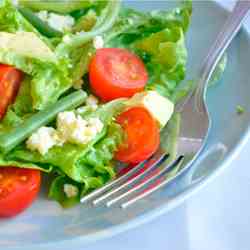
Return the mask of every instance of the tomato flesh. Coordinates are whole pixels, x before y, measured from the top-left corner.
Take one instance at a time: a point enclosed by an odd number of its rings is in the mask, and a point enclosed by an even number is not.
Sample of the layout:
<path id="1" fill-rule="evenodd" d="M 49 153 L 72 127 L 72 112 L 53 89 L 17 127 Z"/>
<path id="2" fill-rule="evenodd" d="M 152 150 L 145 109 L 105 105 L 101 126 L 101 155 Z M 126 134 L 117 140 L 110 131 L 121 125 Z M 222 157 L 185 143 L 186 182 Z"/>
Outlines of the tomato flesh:
<path id="1" fill-rule="evenodd" d="M 115 158 L 121 162 L 130 163 L 138 163 L 150 157 L 158 149 L 160 142 L 160 134 L 158 125 L 156 121 L 146 109 L 142 107 L 134 107 L 124 112 L 118 116 L 117 121 L 122 127 L 125 133 L 125 142 L 121 145 L 116 154 Z"/>
<path id="2" fill-rule="evenodd" d="M 27 208 L 34 200 L 39 192 L 41 179 L 40 171 L 36 170 L 16 168 L 14 167 L 1 167 L 0 170 L 0 217 L 7 217 L 14 216 L 18 214 Z"/>
<path id="3" fill-rule="evenodd" d="M 104 101 L 109 101 L 117 98 L 126 97 L 130 97 L 134 95 L 134 94 L 143 90 L 146 84 L 148 79 L 148 75 L 144 64 L 141 59 L 134 54 L 129 51 L 125 49 L 117 48 L 105 48 L 97 50 L 96 54 L 91 61 L 89 70 L 89 74 L 90 84 L 92 89 L 94 93 Z"/>
<path id="4" fill-rule="evenodd" d="M 21 81 L 23 76 L 22 72 L 18 70 L 11 66 L 0 64 L 0 120 L 5 114 L 7 109 L 9 104 L 10 104 L 14 101 L 19 89 Z"/>

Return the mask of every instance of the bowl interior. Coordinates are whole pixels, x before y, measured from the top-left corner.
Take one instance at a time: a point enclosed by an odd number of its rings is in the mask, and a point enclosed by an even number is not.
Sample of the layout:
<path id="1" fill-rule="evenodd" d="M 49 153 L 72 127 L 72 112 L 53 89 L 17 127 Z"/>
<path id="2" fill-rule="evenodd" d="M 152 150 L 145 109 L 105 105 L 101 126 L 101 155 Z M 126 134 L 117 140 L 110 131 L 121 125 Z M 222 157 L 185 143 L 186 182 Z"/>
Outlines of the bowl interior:
<path id="1" fill-rule="evenodd" d="M 189 196 L 189 184 L 199 181 L 197 188 L 217 171 L 236 149 L 239 144 L 247 135 L 250 118 L 250 107 L 249 102 L 250 84 L 249 73 L 250 41 L 246 31 L 241 31 L 228 50 L 228 64 L 225 74 L 218 84 L 210 88 L 208 95 L 208 103 L 213 123 L 206 147 L 202 154 L 189 171 L 175 182 L 159 191 L 125 211 L 116 207 L 108 208 L 100 207 L 96 208 L 79 206 L 69 210 L 63 210 L 54 202 L 47 199 L 46 194 L 42 194 L 37 202 L 23 214 L 12 220 L 0 220 L 0 249 L 12 249 L 16 247 L 23 249 L 48 249 L 46 244 L 54 244 L 58 247 L 72 246 L 78 243 L 84 244 L 91 240 L 95 240 L 102 237 L 106 237 L 134 226 L 170 209 Z M 187 41 L 189 57 L 187 78 L 191 79 L 197 76 L 200 65 L 204 58 L 218 31 L 225 20 L 227 13 L 215 3 L 203 1 L 194 1 L 194 10 L 191 29 L 188 33 Z M 127 5 L 144 10 L 167 8 L 173 5 L 172 1 L 127 1 Z M 235 107 L 240 104 L 246 109 L 244 115 L 237 115 Z"/>

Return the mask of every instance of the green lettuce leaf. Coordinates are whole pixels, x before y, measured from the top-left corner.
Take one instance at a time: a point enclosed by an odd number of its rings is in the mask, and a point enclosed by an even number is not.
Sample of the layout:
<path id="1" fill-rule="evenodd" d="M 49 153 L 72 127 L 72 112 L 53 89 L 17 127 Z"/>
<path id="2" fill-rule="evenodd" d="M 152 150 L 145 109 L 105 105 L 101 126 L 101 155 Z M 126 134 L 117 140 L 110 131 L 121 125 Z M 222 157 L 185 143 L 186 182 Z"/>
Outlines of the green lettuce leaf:
<path id="1" fill-rule="evenodd" d="M 80 196 L 82 188 L 82 187 L 83 186 L 76 182 L 74 182 L 69 178 L 65 176 L 61 175 L 55 177 L 50 186 L 49 193 L 49 198 L 55 200 L 61 204 L 63 208 L 68 208 L 73 206 L 80 202 Z M 67 197 L 67 196 L 64 191 L 64 186 L 65 184 L 69 184 L 73 185 L 79 190 L 77 195 L 72 197 Z"/>
<path id="2" fill-rule="evenodd" d="M 50 197 L 58 201 L 64 206 L 69 206 L 80 200 L 79 197 L 72 199 L 68 199 L 63 192 L 63 185 L 69 183 L 75 183 L 79 188 L 81 196 L 94 189 L 100 187 L 116 176 L 113 158 L 118 146 L 123 141 L 123 133 L 121 127 L 114 122 L 114 117 L 124 109 L 126 103 L 124 99 L 119 99 L 101 106 L 95 111 L 84 113 L 77 113 L 83 116 L 83 118 L 96 117 L 102 120 L 104 127 L 103 131 L 94 138 L 91 142 L 86 145 L 81 146 L 68 143 L 61 146 L 52 147 L 44 156 L 37 152 L 28 150 L 24 144 L 20 145 L 6 155 L 0 154 L 0 166 L 5 166 L 12 165 L 19 167 L 28 167 L 42 170 L 48 172 L 56 172 L 56 177 L 52 184 L 50 191 Z M 20 113 L 20 119 L 22 119 L 22 110 L 18 110 L 18 101 L 12 108 L 12 110 L 17 109 Z M 12 124 L 18 124 L 19 120 L 13 122 L 10 111 L 8 120 Z"/>
<path id="3" fill-rule="evenodd" d="M 116 19 L 120 6 L 119 1 L 110 2 L 106 4 L 98 4 L 100 14 L 94 26 L 89 32 L 73 34 L 67 34 L 62 38 L 50 39 L 43 36 L 33 27 L 9 0 L 3 0 L 0 5 L 0 31 L 11 33 L 16 33 L 21 31 L 26 32 L 30 32 L 44 43 L 50 49 L 53 60 L 46 60 L 41 56 L 34 57 L 33 55 L 26 56 L 18 53 L 14 50 L 6 50 L 0 47 L 0 62 L 6 64 L 12 65 L 31 76 L 30 94 L 32 98 L 32 105 L 35 110 L 42 110 L 51 104 L 55 103 L 61 95 L 74 86 L 79 88 L 82 83 L 82 77 L 87 73 L 89 61 L 94 52 L 92 41 L 93 37 L 105 31 L 111 27 Z M 64 7 L 67 5 L 75 5 L 67 1 L 63 3 L 50 2 L 51 6 L 56 5 Z M 36 48 L 36 44 L 33 44 L 34 48 Z"/>
<path id="4" fill-rule="evenodd" d="M 81 197 L 87 193 L 102 186 L 110 180 L 115 177 L 115 173 L 114 166 L 112 162 L 113 156 L 113 152 L 116 150 L 117 146 L 122 140 L 120 128 L 115 124 L 113 124 L 110 129 L 107 136 L 102 140 L 98 142 L 95 146 L 90 149 L 80 161 L 81 167 L 85 166 L 85 172 L 84 182 L 82 183 L 77 182 L 67 177 L 68 176 L 59 175 L 54 179 L 51 185 L 49 193 L 49 197 L 57 201 L 64 207 L 70 207 L 79 203 Z M 79 195 L 75 197 L 70 198 L 65 195 L 64 190 L 64 184 L 71 184 L 79 188 Z"/>
<path id="5" fill-rule="evenodd" d="M 42 164 L 38 165 L 35 163 L 25 161 L 19 160 L 21 159 L 16 160 L 13 158 L 11 154 L 7 156 L 0 153 L 0 168 L 3 167 L 9 166 L 13 166 L 21 168 L 24 168 L 37 169 L 48 173 L 52 171 L 53 167 L 52 165 L 48 164 Z"/>
<path id="6" fill-rule="evenodd" d="M 144 13 L 129 9 L 123 9 L 120 13 L 119 18 L 111 30 L 104 35 L 105 41 L 105 46 L 110 47 L 118 47 L 127 48 L 138 54 L 143 60 L 149 72 L 149 81 L 146 89 L 156 90 L 161 94 L 168 97 L 172 96 L 175 89 L 178 85 L 185 77 L 187 57 L 187 52 L 185 44 L 185 37 L 184 35 L 189 25 L 192 10 L 191 3 L 187 1 L 179 8 L 168 11 L 163 10 Z"/>
<path id="7" fill-rule="evenodd" d="M 28 56 L 20 54 L 14 49 L 11 50 L 0 48 L 0 62 L 7 64 L 12 65 L 26 73 L 32 76 L 30 89 L 31 88 L 32 103 L 34 108 L 39 110 L 43 109 L 50 104 L 55 102 L 63 92 L 64 93 L 72 84 L 71 80 L 68 76 L 67 68 L 64 64 L 66 62 L 61 62 L 56 59 L 51 61 L 39 57 L 33 58 L 32 55 Z M 34 36 L 36 36 L 47 46 L 52 50 L 53 46 L 48 39 L 40 35 L 34 28 L 19 12 L 8 0 L 1 1 L 0 10 L 0 30 L 5 32 L 14 33 L 22 31 L 27 32 L 32 32 Z M 34 42 L 34 49 L 36 49 L 36 45 Z M 53 58 L 56 58 L 55 53 Z"/>
<path id="8" fill-rule="evenodd" d="M 153 90 L 157 90 L 161 94 L 165 96 L 170 97 L 177 86 L 185 77 L 186 66 L 187 58 L 187 53 L 185 45 L 184 36 L 182 29 L 178 28 L 172 28 L 172 30 L 166 29 L 162 31 L 156 33 L 136 43 L 135 47 L 141 51 L 146 52 L 150 57 L 150 61 L 146 63 L 146 65 L 149 71 L 150 77 L 147 88 Z"/>
<path id="9" fill-rule="evenodd" d="M 61 206 L 65 208 L 69 208 L 73 206 L 78 204 L 80 202 L 80 198 L 85 194 L 90 191 L 100 187 L 104 185 L 106 183 L 102 180 L 101 176 L 95 177 L 90 177 L 86 180 L 84 184 L 79 183 L 75 182 L 71 179 L 66 176 L 62 175 L 57 175 L 53 180 L 50 186 L 49 193 L 49 198 L 55 200 L 60 203 Z M 66 184 L 70 184 L 77 188 L 79 193 L 75 196 L 71 197 L 67 197 L 67 196 L 64 191 L 64 185 Z"/>
<path id="10" fill-rule="evenodd" d="M 24 145 L 17 148 L 11 152 L 6 156 L 0 155 L 0 166 L 7 166 L 12 164 L 18 167 L 29 167 L 35 169 L 39 169 L 43 171 L 49 172 L 53 170 L 57 172 L 57 177 L 53 182 L 50 191 L 50 197 L 60 202 L 64 206 L 68 206 L 68 200 L 63 191 L 63 184 L 70 183 L 75 183 L 80 189 L 81 196 L 94 189 L 100 187 L 110 180 L 114 178 L 116 174 L 113 161 L 112 161 L 114 153 L 121 142 L 123 138 L 121 129 L 119 125 L 112 123 L 108 128 L 106 134 L 101 136 L 93 142 L 85 147 L 82 147 L 70 144 L 66 144 L 61 147 L 55 147 L 49 150 L 49 152 L 43 156 L 36 152 L 32 152 L 26 149 Z"/>

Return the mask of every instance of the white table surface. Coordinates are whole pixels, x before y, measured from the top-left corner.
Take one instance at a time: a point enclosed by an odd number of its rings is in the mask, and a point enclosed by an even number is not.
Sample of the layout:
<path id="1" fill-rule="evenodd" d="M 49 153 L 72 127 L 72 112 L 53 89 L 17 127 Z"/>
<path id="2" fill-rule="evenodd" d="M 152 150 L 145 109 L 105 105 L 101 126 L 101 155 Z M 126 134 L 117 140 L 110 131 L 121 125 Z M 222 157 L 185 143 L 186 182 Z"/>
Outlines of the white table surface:
<path id="1" fill-rule="evenodd" d="M 232 163 L 225 172 L 216 179 L 197 194 L 180 206 L 172 211 L 140 227 L 112 238 L 94 243 L 83 249 L 86 250 L 166 250 L 164 249 L 175 250 L 250 250 L 250 151 L 250 140 L 244 149 Z M 222 0 L 223 4 L 228 5 L 233 4 Z M 248 23 L 250 28 L 250 19 Z"/>

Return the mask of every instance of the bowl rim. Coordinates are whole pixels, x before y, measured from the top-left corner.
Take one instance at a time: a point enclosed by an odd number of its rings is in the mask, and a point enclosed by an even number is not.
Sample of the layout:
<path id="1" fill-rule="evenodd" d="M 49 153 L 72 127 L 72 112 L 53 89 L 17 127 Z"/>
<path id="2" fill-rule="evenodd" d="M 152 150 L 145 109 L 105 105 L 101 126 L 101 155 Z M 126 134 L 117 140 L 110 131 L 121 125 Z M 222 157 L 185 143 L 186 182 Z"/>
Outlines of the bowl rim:
<path id="1" fill-rule="evenodd" d="M 109 238 L 118 234 L 135 228 L 139 226 L 149 222 L 175 208 L 202 189 L 206 185 L 212 181 L 222 173 L 239 154 L 247 143 L 250 137 L 250 125 L 246 130 L 239 139 L 237 143 L 233 147 L 231 151 L 221 162 L 219 168 L 217 168 L 202 180 L 198 183 L 192 186 L 186 190 L 177 194 L 174 199 L 169 201 L 150 211 L 138 216 L 135 218 L 128 221 L 97 232 L 96 233 L 78 236 L 69 239 L 57 241 L 49 241 L 45 243 L 34 243 L 26 245 L 20 246 L 5 246 L 5 250 L 33 250 L 35 247 L 37 250 L 42 249 L 64 249 L 65 246 L 70 245 L 71 247 L 78 246 L 82 247 L 90 243 L 92 243 L 98 240 Z M 229 13 L 229 9 L 220 3 L 221 2 L 214 1 L 210 2 L 219 8 L 221 8 L 225 13 Z M 244 24 L 242 30 L 249 39 L 250 41 L 250 32 Z"/>

